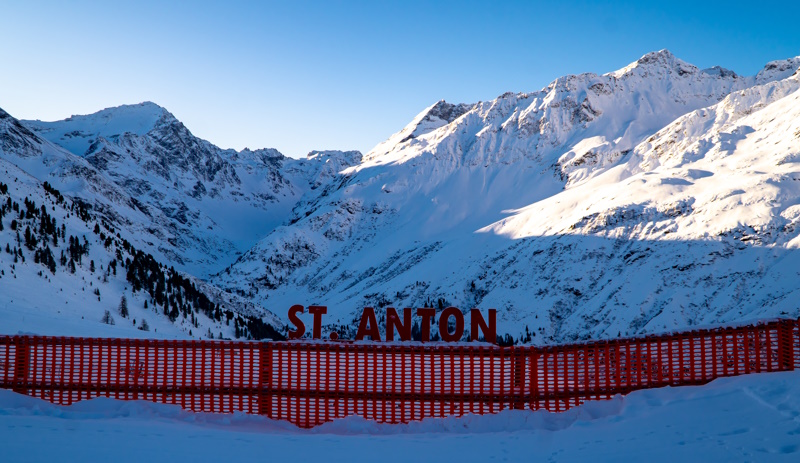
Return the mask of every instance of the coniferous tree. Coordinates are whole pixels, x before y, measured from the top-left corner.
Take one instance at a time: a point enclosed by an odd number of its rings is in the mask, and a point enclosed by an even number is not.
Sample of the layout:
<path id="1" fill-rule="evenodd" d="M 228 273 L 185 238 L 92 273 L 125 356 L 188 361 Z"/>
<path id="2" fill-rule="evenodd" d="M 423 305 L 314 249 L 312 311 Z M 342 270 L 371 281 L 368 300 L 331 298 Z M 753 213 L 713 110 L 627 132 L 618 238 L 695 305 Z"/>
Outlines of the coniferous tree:
<path id="1" fill-rule="evenodd" d="M 119 311 L 120 315 L 124 318 L 127 318 L 129 314 L 128 310 L 127 301 L 127 300 L 124 294 L 121 298 L 119 306 Z"/>
<path id="2" fill-rule="evenodd" d="M 104 315 L 101 320 L 101 322 L 110 325 L 115 325 L 115 322 L 109 310 L 105 310 Z"/>
<path id="3" fill-rule="evenodd" d="M 33 237 L 31 233 L 30 228 L 26 226 L 24 234 L 25 243 L 26 247 L 30 250 L 33 250 L 35 246 L 35 237 Z"/>
<path id="4" fill-rule="evenodd" d="M 49 246 L 46 246 L 43 252 L 44 262 L 53 275 L 56 273 L 56 262 L 51 250 L 50 250 Z"/>

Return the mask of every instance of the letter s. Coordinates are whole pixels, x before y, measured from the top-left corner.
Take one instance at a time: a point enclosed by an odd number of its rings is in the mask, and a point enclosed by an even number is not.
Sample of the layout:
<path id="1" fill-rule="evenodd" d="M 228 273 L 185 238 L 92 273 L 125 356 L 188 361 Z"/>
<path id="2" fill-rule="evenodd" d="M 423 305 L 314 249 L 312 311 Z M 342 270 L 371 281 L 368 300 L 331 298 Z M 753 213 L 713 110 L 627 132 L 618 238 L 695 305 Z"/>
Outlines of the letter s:
<path id="1" fill-rule="evenodd" d="M 288 339 L 296 339 L 300 338 L 304 335 L 305 331 L 305 326 L 301 319 L 296 314 L 304 312 L 304 306 L 300 305 L 294 305 L 289 309 L 288 316 L 289 320 L 293 325 L 297 327 L 297 330 L 290 330 L 288 334 Z"/>

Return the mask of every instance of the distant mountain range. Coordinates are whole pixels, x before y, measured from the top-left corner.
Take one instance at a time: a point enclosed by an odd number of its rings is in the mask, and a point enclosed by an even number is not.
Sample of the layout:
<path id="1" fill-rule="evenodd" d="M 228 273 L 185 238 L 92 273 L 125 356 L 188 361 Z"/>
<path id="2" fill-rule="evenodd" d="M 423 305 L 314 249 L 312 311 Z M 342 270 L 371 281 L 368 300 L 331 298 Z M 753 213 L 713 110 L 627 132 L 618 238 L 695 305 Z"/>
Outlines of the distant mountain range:
<path id="1" fill-rule="evenodd" d="M 363 307 L 446 307 L 498 309 L 498 333 L 536 344 L 591 338 L 605 338 L 772 317 L 800 315 L 800 228 L 800 57 L 768 63 L 756 76 L 745 77 L 718 67 L 701 70 L 664 50 L 648 54 L 617 72 L 562 77 L 533 93 L 507 93 L 494 100 L 472 104 L 435 103 L 370 152 L 316 151 L 297 161 L 273 149 L 226 151 L 196 137 L 167 111 L 153 103 L 123 106 L 55 122 L 19 121 L 0 111 L 0 180 L 9 186 L 11 201 L 21 203 L 26 196 L 40 204 L 50 201 L 43 182 L 86 211 L 89 220 L 74 221 L 75 206 L 59 206 L 66 224 L 97 240 L 92 224 L 102 224 L 103 230 L 191 280 L 216 305 L 282 330 L 287 308 L 296 303 L 329 305 L 325 329 L 351 338 Z M 35 286 L 41 266 L 30 261 L 13 263 L 2 253 L 0 285 L 15 288 L 0 295 L 0 317 L 12 317 L 10 305 L 46 318 L 48 298 L 59 299 L 61 291 L 25 297 L 26 288 Z M 164 323 L 162 330 L 176 336 L 220 333 L 226 337 L 254 334 L 239 330 L 239 318 L 215 320 L 213 313 L 208 320 L 182 316 Z M 138 303 L 155 298 L 122 278 L 105 283 L 117 301 L 123 293 Z M 17 243 L 6 212 L 0 245 L 34 253 Z M 62 288 L 85 285 L 87 274 L 59 272 Z M 117 257 L 114 246 L 90 246 L 100 263 Z M 37 321 L 10 325 L 35 331 Z M 91 324 L 103 307 L 95 303 Z M 83 332 L 80 323 L 65 331 Z M 61 326 L 54 314 L 52 332 Z"/>

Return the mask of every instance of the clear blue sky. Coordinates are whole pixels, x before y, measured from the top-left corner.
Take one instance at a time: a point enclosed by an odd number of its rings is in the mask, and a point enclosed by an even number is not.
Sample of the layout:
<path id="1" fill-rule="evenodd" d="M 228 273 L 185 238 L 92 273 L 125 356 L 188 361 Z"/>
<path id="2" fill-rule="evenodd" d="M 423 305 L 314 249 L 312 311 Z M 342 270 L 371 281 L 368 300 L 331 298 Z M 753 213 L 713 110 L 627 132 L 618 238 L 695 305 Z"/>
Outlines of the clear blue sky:
<path id="1" fill-rule="evenodd" d="M 195 134 L 225 148 L 272 147 L 297 158 L 314 149 L 357 149 L 366 151 L 401 128 L 420 110 L 442 98 L 455 103 L 488 100 L 508 91 L 536 91 L 560 75 L 572 73 L 614 71 L 650 51 L 667 48 L 682 59 L 702 67 L 720 65 L 746 75 L 755 74 L 767 61 L 800 55 L 800 2 L 667 2 L 655 7 L 650 2 L 494 1 L 391 2 L 387 1 L 176 2 L 146 1 L 0 1 L 0 106 L 17 118 L 54 120 L 122 104 L 151 100 L 173 112 Z"/>

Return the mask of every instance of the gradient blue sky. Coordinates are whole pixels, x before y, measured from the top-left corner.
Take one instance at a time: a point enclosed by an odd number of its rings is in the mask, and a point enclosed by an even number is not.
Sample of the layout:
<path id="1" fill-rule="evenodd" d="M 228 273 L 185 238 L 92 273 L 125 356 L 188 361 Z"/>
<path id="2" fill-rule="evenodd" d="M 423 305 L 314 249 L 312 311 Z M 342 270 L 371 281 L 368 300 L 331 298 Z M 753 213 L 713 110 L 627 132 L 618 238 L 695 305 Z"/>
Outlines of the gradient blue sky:
<path id="1" fill-rule="evenodd" d="M 752 76 L 769 61 L 800 55 L 800 2 L 663 2 L 595 2 L 443 1 L 439 2 L 329 1 L 238 2 L 86 1 L 0 1 L 0 107 L 18 118 L 52 120 L 94 112 L 106 107 L 151 100 L 169 109 L 195 134 L 225 148 L 272 147 L 296 158 L 313 149 L 369 149 L 401 128 L 418 112 L 441 98 L 453 102 L 487 101 L 507 91 L 534 91 L 563 74 L 586 72 L 602 73 L 618 69 L 649 51 L 667 48 L 682 59 L 702 67 L 718 65 Z"/>

